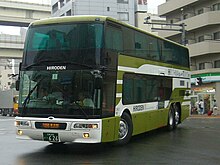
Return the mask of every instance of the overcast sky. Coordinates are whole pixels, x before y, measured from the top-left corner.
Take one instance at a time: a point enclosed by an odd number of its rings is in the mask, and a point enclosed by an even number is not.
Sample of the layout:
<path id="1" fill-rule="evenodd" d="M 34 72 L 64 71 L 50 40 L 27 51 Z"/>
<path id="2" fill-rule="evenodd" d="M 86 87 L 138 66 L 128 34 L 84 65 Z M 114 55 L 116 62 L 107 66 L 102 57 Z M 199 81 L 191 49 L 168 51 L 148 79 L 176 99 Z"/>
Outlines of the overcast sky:
<path id="1" fill-rule="evenodd" d="M 148 3 L 148 12 L 151 13 L 157 14 L 158 12 L 158 5 L 163 4 L 161 3 L 165 3 L 166 0 L 149 0 L 147 1 Z M 14 34 L 19 35 L 19 29 L 15 27 L 6 27 L 8 28 L 2 27 L 0 25 L 0 33 Z M 28 0 L 13 0 L 16 1 L 32 3 L 48 4 L 50 4 L 51 0 L 30 0 L 32 1 Z"/>
<path id="2" fill-rule="evenodd" d="M 157 10 L 158 5 L 161 5 L 159 4 L 165 3 L 166 0 L 149 0 L 147 1 L 148 3 L 148 12 L 151 13 L 157 14 L 158 12 L 158 8 Z"/>

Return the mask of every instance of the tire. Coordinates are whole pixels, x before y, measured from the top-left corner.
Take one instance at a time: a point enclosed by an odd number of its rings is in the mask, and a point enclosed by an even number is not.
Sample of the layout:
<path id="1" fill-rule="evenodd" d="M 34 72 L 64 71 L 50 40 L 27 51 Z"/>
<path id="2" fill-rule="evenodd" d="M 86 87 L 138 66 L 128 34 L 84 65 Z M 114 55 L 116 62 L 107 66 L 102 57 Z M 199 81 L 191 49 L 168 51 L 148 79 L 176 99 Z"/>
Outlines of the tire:
<path id="1" fill-rule="evenodd" d="M 176 127 L 175 115 L 175 111 L 173 107 L 173 104 L 170 108 L 168 115 L 168 120 L 167 127 L 168 131 L 171 131 L 175 129 Z"/>
<path id="2" fill-rule="evenodd" d="M 178 106 L 176 104 L 172 107 L 174 108 L 174 112 L 175 126 L 177 126 L 180 122 L 180 112 Z"/>
<path id="3" fill-rule="evenodd" d="M 131 118 L 129 114 L 127 113 L 123 113 L 123 115 L 121 117 L 119 127 L 119 136 L 118 134 L 119 138 L 118 141 L 115 143 L 118 145 L 123 145 L 127 143 L 128 143 L 132 136 L 133 130 L 133 126 Z"/>

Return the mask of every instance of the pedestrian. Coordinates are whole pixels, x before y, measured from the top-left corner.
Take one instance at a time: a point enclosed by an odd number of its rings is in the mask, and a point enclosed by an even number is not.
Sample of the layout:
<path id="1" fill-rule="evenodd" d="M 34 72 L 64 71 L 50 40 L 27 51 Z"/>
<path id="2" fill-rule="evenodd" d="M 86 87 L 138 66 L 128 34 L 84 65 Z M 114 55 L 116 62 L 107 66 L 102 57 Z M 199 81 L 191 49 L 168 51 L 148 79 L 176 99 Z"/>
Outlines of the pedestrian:
<path id="1" fill-rule="evenodd" d="M 213 106 L 212 110 L 214 115 L 217 115 L 218 113 L 218 109 L 217 105 L 216 100 L 213 100 Z"/>
<path id="2" fill-rule="evenodd" d="M 198 104 L 199 108 L 199 114 L 202 114 L 200 115 L 204 114 L 204 103 L 202 99 L 201 99 Z"/>

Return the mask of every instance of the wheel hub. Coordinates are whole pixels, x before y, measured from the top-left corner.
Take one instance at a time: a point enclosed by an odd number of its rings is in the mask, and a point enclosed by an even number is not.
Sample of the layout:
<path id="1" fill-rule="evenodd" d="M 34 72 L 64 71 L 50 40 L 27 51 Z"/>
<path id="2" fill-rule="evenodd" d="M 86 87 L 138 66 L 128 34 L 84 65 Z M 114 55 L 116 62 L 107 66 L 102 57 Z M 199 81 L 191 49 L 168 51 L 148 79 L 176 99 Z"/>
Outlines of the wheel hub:
<path id="1" fill-rule="evenodd" d="M 126 121 L 122 119 L 120 122 L 119 129 L 119 139 L 121 139 L 125 138 L 128 133 L 128 126 Z"/>

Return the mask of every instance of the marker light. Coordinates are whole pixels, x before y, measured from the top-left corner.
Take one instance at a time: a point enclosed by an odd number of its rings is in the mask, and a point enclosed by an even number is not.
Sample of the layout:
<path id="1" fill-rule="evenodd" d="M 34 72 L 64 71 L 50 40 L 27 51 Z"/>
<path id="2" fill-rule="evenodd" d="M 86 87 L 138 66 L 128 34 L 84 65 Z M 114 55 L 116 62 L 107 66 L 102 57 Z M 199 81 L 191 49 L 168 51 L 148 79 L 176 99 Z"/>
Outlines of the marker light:
<path id="1" fill-rule="evenodd" d="M 18 130 L 17 133 L 17 134 L 21 136 L 23 133 L 23 131 L 22 130 Z"/>
<path id="2" fill-rule="evenodd" d="M 83 138 L 89 138 L 90 137 L 89 133 L 83 133 Z"/>

